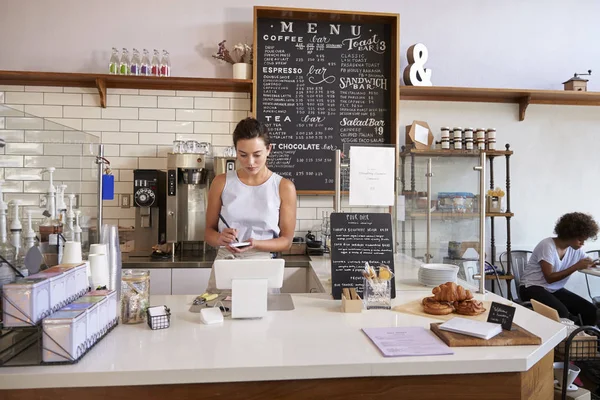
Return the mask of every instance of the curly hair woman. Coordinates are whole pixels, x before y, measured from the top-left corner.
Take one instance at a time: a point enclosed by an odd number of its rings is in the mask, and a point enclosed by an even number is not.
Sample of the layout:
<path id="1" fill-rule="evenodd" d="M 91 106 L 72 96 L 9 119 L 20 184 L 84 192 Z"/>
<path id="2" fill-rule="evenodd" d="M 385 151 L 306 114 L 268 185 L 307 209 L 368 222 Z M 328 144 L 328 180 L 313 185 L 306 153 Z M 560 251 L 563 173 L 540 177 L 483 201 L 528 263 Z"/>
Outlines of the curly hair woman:
<path id="1" fill-rule="evenodd" d="M 597 309 L 591 302 L 564 288 L 571 274 L 577 271 L 594 266 L 594 261 L 587 256 L 582 247 L 587 239 L 596 239 L 599 228 L 596 222 L 590 215 L 578 212 L 566 214 L 560 217 L 555 226 L 554 231 L 557 237 L 550 237 L 543 240 L 536 246 L 525 268 L 521 281 L 520 294 L 522 299 L 527 301 L 533 299 L 557 310 L 561 318 L 569 318 L 577 322 L 579 320 L 574 316 L 581 315 L 584 325 L 597 325 Z"/>

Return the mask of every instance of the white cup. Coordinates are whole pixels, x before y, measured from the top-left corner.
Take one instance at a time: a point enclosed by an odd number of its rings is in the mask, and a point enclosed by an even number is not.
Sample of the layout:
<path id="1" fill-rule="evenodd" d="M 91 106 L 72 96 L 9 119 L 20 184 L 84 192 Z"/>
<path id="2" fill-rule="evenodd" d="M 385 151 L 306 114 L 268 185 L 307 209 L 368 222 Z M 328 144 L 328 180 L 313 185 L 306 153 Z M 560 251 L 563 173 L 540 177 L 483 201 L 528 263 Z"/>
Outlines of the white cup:
<path id="1" fill-rule="evenodd" d="M 554 379 L 558 381 L 557 388 L 562 388 L 563 381 L 564 375 L 563 377 L 564 371 L 564 362 L 553 362 L 554 374 Z M 576 365 L 570 364 L 569 366 L 567 378 L 567 389 L 569 389 L 577 377 L 581 370 Z"/>
<path id="2" fill-rule="evenodd" d="M 90 267 L 91 277 L 91 282 L 92 288 L 95 288 L 109 285 L 109 275 L 108 260 L 106 254 L 90 254 L 88 257 Z"/>
<path id="3" fill-rule="evenodd" d="M 90 247 L 89 254 L 103 254 L 107 255 L 107 248 L 106 244 L 91 244 Z"/>
<path id="4" fill-rule="evenodd" d="M 64 246 L 62 258 L 61 263 L 65 264 L 82 263 L 82 248 L 81 243 L 72 241 L 67 241 Z"/>

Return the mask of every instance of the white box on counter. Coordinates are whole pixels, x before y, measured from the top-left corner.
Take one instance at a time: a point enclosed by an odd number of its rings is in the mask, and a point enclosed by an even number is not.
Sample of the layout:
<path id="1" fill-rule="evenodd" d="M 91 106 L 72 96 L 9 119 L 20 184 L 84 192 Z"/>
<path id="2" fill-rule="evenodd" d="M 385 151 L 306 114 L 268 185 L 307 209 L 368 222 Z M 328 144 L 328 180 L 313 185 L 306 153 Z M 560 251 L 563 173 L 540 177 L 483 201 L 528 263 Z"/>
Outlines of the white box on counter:
<path id="1" fill-rule="evenodd" d="M 58 311 L 43 320 L 43 350 L 42 360 L 49 363 L 71 361 L 77 360 L 86 351 L 87 327 L 87 310 L 74 310 L 72 311 Z"/>
<path id="2" fill-rule="evenodd" d="M 51 311 L 57 311 L 58 309 L 66 304 L 66 276 L 63 272 L 59 271 L 49 272 L 43 271 L 36 274 L 30 276 L 29 278 L 45 278 L 49 280 L 50 308 Z"/>
<path id="3" fill-rule="evenodd" d="M 85 263 L 81 263 L 79 264 L 68 264 L 58 265 L 50 268 L 43 272 L 56 272 L 60 271 L 67 274 L 66 283 L 66 288 L 67 302 L 70 302 L 85 294 L 89 287 Z"/>
<path id="4" fill-rule="evenodd" d="M 2 287 L 3 315 L 3 324 L 7 327 L 14 327 L 31 326 L 36 324 L 43 318 L 50 313 L 50 280 L 43 277 L 37 278 L 24 278 L 14 283 L 6 284 Z"/>
<path id="5" fill-rule="evenodd" d="M 93 296 L 105 296 L 107 299 L 107 304 L 106 308 L 107 316 L 106 320 L 109 324 L 104 328 L 108 328 L 116 321 L 118 314 L 118 307 L 117 296 L 116 291 L 112 290 L 94 290 L 87 293 L 84 297 Z"/>

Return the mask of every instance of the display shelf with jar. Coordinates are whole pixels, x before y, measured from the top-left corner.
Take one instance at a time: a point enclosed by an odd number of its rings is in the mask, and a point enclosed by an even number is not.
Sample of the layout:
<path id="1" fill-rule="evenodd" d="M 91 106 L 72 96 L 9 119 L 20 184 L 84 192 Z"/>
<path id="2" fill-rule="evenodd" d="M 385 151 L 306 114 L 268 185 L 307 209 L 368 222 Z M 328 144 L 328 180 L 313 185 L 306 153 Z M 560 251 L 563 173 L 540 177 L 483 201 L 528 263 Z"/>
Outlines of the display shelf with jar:
<path id="1" fill-rule="evenodd" d="M 474 252 L 480 252 L 478 247 L 480 226 L 489 220 L 490 231 L 488 240 L 490 252 L 485 256 L 493 265 L 497 256 L 496 241 L 498 235 L 496 218 L 506 218 L 506 250 L 511 252 L 511 219 L 514 215 L 510 207 L 510 157 L 513 153 L 508 143 L 503 150 L 492 150 L 484 152 L 487 163 L 486 184 L 490 190 L 480 194 L 473 170 L 477 168 L 483 150 L 447 149 L 433 149 L 419 150 L 406 146 L 402 147 L 400 155 L 400 171 L 398 175 L 400 192 L 404 197 L 404 216 L 398 223 L 398 247 L 401 252 L 429 263 L 452 263 L 460 266 L 463 277 L 470 278 L 477 262 Z M 496 187 L 494 160 L 498 157 L 504 157 L 506 169 L 506 185 L 505 192 Z M 501 271 L 499 276 L 487 275 L 486 280 L 506 280 L 509 287 L 513 277 L 509 263 L 506 271 Z M 431 159 L 431 194 L 427 190 L 427 161 Z M 461 252 L 451 250 L 458 243 L 468 244 Z M 485 220 L 481 221 L 480 206 L 486 202 Z M 505 195 L 493 197 L 495 208 L 490 209 L 492 198 L 489 193 Z"/>

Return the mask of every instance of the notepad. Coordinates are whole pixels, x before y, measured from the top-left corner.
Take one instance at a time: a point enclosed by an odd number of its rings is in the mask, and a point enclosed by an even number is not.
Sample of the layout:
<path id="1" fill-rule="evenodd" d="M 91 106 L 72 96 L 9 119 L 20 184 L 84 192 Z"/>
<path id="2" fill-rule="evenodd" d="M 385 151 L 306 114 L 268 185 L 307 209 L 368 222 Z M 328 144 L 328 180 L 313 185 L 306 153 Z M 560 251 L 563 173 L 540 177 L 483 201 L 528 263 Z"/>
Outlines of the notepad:
<path id="1" fill-rule="evenodd" d="M 497 335 L 502 332 L 502 326 L 498 324 L 480 321 L 463 318 L 459 317 L 455 317 L 439 326 L 439 329 L 443 330 L 475 337 L 487 340 Z"/>

